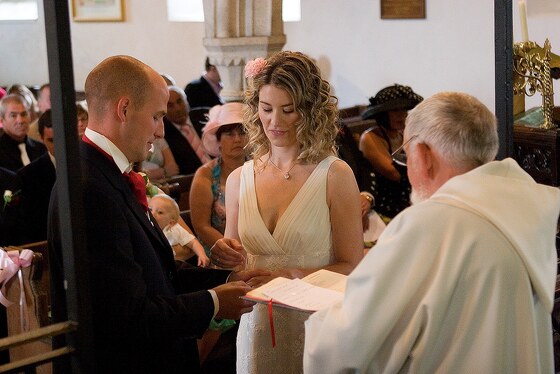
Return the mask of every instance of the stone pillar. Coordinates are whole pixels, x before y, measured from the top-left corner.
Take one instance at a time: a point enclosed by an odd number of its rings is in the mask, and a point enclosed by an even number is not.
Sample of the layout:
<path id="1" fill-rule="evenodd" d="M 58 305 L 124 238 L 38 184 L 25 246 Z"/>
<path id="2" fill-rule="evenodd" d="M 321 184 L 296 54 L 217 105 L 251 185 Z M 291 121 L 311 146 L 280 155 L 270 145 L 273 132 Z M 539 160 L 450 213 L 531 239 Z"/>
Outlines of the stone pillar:
<path id="1" fill-rule="evenodd" d="M 244 68 L 246 62 L 257 57 L 267 57 L 281 50 L 287 39 L 283 32 L 282 9 L 282 0 L 203 0 L 205 23 L 205 36 L 203 43 L 208 52 L 210 63 L 218 67 L 224 88 L 221 92 L 221 96 L 224 101 L 242 101 L 245 87 Z"/>

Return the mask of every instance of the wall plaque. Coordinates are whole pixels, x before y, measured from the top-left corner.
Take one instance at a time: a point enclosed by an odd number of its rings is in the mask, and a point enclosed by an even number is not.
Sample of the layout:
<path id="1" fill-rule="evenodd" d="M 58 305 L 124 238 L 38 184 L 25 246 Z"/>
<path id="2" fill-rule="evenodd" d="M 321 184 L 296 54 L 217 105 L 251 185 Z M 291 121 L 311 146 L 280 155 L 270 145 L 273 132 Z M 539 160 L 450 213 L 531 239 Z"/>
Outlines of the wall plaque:
<path id="1" fill-rule="evenodd" d="M 381 19 L 419 19 L 426 18 L 425 9 L 425 0 L 381 0 Z"/>

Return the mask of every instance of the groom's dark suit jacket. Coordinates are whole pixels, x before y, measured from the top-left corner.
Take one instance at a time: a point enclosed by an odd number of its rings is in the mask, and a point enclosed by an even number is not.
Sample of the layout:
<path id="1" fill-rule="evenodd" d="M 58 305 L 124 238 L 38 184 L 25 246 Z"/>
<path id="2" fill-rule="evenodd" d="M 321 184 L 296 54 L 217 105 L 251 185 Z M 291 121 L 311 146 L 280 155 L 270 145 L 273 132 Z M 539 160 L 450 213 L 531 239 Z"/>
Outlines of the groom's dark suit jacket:
<path id="1" fill-rule="evenodd" d="M 153 225 L 131 191 L 115 163 L 92 146 L 83 142 L 80 146 L 83 186 L 85 225 L 88 257 L 83 261 L 88 261 L 92 292 L 91 298 L 93 309 L 94 345 L 96 372 L 143 373 L 185 373 L 197 372 L 199 368 L 196 340 L 206 329 L 213 315 L 214 308 L 212 298 L 207 289 L 224 282 L 229 272 L 196 268 L 176 270 L 171 247 L 152 217 Z M 62 286 L 62 261 L 59 229 L 58 195 L 55 187 L 52 194 L 49 216 L 49 250 L 52 279 L 53 316 L 57 321 L 66 319 L 64 308 L 65 296 Z"/>

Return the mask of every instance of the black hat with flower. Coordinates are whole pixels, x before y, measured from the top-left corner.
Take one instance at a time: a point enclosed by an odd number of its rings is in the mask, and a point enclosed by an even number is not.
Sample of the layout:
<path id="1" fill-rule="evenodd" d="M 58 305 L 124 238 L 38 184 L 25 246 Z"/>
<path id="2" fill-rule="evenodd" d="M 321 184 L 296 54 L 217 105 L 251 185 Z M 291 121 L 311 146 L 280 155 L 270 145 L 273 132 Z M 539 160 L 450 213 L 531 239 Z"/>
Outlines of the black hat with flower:
<path id="1" fill-rule="evenodd" d="M 423 100 L 423 97 L 415 93 L 410 87 L 397 84 L 391 85 L 393 86 L 386 87 L 381 90 L 373 97 L 369 99 L 370 104 L 362 114 L 362 119 L 374 119 L 381 113 L 396 110 L 409 110 L 413 108 Z"/>

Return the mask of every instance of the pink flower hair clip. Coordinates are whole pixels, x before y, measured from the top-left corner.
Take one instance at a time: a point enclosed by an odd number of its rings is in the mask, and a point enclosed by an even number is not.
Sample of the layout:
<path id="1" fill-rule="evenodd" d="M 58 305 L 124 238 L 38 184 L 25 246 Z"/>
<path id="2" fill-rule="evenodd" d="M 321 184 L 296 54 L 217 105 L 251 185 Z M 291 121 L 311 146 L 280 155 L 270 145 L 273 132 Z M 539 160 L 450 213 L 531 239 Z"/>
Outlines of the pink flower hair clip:
<path id="1" fill-rule="evenodd" d="M 264 59 L 260 57 L 253 60 L 247 62 L 244 70 L 246 79 L 247 78 L 252 78 L 254 77 L 262 71 L 267 65 L 267 61 Z"/>

